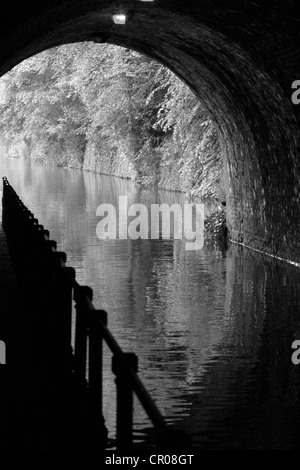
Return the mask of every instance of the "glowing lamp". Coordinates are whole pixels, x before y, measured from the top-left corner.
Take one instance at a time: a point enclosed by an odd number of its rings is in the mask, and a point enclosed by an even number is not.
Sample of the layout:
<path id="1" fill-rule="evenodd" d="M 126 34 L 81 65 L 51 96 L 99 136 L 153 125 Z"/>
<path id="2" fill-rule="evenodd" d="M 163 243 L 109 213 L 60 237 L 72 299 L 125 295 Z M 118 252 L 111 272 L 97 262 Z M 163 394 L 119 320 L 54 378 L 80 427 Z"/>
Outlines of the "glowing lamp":
<path id="1" fill-rule="evenodd" d="M 124 25 L 126 22 L 126 15 L 124 14 L 114 14 L 113 17 L 113 21 L 115 24 Z"/>

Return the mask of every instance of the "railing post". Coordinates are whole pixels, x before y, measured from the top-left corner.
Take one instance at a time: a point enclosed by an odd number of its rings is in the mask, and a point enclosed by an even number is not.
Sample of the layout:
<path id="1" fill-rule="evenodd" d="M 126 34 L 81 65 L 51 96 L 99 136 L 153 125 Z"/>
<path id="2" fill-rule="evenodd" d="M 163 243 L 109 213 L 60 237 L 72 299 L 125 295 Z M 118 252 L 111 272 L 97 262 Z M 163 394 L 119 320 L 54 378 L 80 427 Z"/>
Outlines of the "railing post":
<path id="1" fill-rule="evenodd" d="M 84 297 L 87 296 L 91 301 L 93 293 L 92 289 L 86 286 L 78 286 L 74 291 L 74 299 L 76 303 L 76 315 L 75 338 L 75 363 L 74 374 L 76 379 L 78 383 L 85 384 L 86 382 L 86 373 L 87 351 L 87 342 L 88 320 L 88 314 Z"/>
<path id="2" fill-rule="evenodd" d="M 94 429 L 93 435 L 95 444 L 102 442 L 106 445 L 108 432 L 105 426 L 105 421 L 103 415 L 103 331 L 101 327 L 101 322 L 107 327 L 107 312 L 102 310 L 90 310 L 89 315 L 88 329 L 89 331 L 89 389 L 88 387 L 89 421 Z"/>
<path id="3" fill-rule="evenodd" d="M 73 285 L 75 278 L 75 268 L 63 267 L 54 271 L 54 293 L 55 297 L 54 304 L 55 330 L 59 336 L 59 340 L 62 348 L 66 348 L 70 349 L 72 332 L 72 301 Z"/>
<path id="4" fill-rule="evenodd" d="M 103 408 L 103 334 L 101 330 L 101 325 L 99 324 L 99 320 L 107 327 L 107 312 L 103 310 L 95 310 L 90 312 L 89 331 L 89 382 L 90 398 L 92 405 L 96 411 L 100 410 L 102 416 Z"/>
<path id="5" fill-rule="evenodd" d="M 124 365 L 125 362 L 136 374 L 138 367 L 138 359 L 136 355 L 132 353 L 121 353 L 113 356 L 112 363 L 112 372 L 116 375 L 117 397 L 117 450 L 126 450 L 132 448 L 133 417 L 133 390 L 130 376 L 128 374 Z"/>

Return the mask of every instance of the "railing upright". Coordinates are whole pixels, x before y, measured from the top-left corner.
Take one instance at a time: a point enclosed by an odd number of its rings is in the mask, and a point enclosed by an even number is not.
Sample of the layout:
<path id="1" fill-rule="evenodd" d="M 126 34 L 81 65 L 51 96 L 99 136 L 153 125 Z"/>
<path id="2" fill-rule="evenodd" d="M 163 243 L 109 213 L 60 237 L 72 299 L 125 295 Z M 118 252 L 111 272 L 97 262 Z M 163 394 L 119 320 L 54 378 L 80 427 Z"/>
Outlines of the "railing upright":
<path id="1" fill-rule="evenodd" d="M 81 286 L 77 285 L 74 290 L 74 298 L 76 305 L 75 341 L 74 375 L 78 384 L 85 385 L 87 376 L 87 349 L 88 327 L 88 318 L 85 297 L 92 297 L 92 289 L 86 286 Z"/>
<path id="2" fill-rule="evenodd" d="M 91 310 L 89 314 L 89 386 L 91 405 L 99 416 L 103 416 L 103 343 L 104 339 L 102 330 L 100 326 L 99 321 L 103 323 L 103 325 L 107 326 L 107 313 L 103 310 Z"/>
<path id="3" fill-rule="evenodd" d="M 71 341 L 72 319 L 73 286 L 75 279 L 75 269 L 64 265 L 66 258 L 64 253 L 55 253 L 56 257 L 53 259 L 56 265 L 54 271 L 53 288 L 54 292 L 52 309 L 53 309 L 54 322 L 56 325 L 56 339 L 59 345 L 60 354 L 65 354 L 67 367 L 70 365 L 71 357 Z"/>
<path id="4" fill-rule="evenodd" d="M 136 374 L 138 370 L 138 360 L 136 355 L 132 353 L 123 353 L 119 354 L 115 354 L 112 359 L 112 371 L 116 376 L 117 398 L 117 446 L 118 450 L 124 450 L 132 448 L 133 436 L 133 387 L 131 378 L 128 374 L 128 368 L 130 368 L 133 373 Z"/>

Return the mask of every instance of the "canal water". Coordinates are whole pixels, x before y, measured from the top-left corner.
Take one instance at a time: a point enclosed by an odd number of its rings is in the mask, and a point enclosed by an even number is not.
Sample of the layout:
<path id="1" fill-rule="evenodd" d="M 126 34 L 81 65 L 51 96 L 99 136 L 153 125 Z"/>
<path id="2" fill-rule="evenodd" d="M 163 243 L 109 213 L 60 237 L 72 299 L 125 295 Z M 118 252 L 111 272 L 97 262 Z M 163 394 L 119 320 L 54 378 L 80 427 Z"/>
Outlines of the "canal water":
<path id="1" fill-rule="evenodd" d="M 139 374 L 169 424 L 183 428 L 192 437 L 196 447 L 205 449 L 292 448 L 298 446 L 300 413 L 299 401 L 300 367 L 291 363 L 292 342 L 300 338 L 300 269 L 288 264 L 233 245 L 225 252 L 209 245 L 197 251 L 186 251 L 185 240 L 99 240 L 96 233 L 96 226 L 100 219 L 96 214 L 97 207 L 104 202 L 118 206 L 118 196 L 127 196 L 129 203 L 141 203 L 149 207 L 151 203 L 184 204 L 186 197 L 178 193 L 145 188 L 129 181 L 74 169 L 64 169 L 17 159 L 2 159 L 0 163 L 0 176 L 5 175 L 23 200 L 58 243 L 59 249 L 67 253 L 68 264 L 76 269 L 78 283 L 93 287 L 95 307 L 107 310 L 109 326 L 124 351 L 135 352 L 139 359 Z M 115 383 L 111 373 L 110 356 L 106 350 L 105 359 L 105 389 L 104 406 L 106 422 L 112 443 L 115 437 Z M 134 419 L 136 427 L 135 436 L 136 441 L 142 440 L 152 426 L 137 403 Z"/>

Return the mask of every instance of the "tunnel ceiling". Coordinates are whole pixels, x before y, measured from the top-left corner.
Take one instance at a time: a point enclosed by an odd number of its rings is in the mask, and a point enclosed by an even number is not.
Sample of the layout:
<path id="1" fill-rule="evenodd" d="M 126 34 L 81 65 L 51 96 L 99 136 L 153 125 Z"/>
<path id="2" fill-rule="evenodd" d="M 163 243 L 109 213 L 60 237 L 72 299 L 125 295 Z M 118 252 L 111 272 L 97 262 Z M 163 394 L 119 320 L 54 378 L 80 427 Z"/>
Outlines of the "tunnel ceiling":
<path id="1" fill-rule="evenodd" d="M 10 1 L 4 4 L 0 20 L 1 24 L 0 73 L 4 73 L 24 59 L 47 48 L 66 43 L 91 40 L 102 41 L 135 49 L 158 60 L 170 68 L 191 87 L 208 108 L 218 129 L 225 160 L 227 199 L 227 221 L 232 239 L 272 254 L 300 262 L 300 164 L 299 160 L 300 140 L 300 109 L 291 102 L 291 83 L 300 78 L 300 16 L 297 0 L 252 1 L 248 0 L 156 0 L 152 3 L 133 0 L 124 2 L 75 0 L 69 1 L 44 1 L 37 5 L 29 0 L 25 2 Z M 122 10 L 128 15 L 127 25 L 114 25 L 111 15 Z"/>

